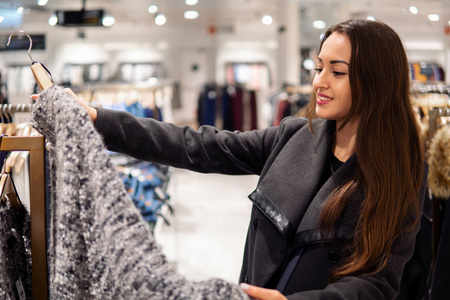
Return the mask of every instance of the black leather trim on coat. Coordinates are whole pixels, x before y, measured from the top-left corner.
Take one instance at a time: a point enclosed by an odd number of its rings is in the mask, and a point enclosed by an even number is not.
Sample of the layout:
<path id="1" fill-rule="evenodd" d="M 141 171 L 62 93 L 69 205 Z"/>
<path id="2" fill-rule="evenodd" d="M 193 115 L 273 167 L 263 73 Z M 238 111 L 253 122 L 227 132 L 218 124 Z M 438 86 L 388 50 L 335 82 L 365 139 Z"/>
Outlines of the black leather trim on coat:
<path id="1" fill-rule="evenodd" d="M 334 237 L 331 236 L 331 234 L 327 233 L 323 236 L 321 234 L 319 229 L 308 230 L 296 233 L 292 245 L 292 249 L 295 249 L 303 247 L 308 244 L 314 243 L 323 242 L 342 240 L 350 240 L 353 235 L 355 227 L 346 226 L 342 226 L 338 228 Z"/>
<path id="2" fill-rule="evenodd" d="M 258 188 L 248 196 L 249 198 L 254 204 L 271 222 L 278 230 L 284 239 L 287 239 L 292 232 L 293 231 L 292 226 L 286 216 L 266 195 Z"/>

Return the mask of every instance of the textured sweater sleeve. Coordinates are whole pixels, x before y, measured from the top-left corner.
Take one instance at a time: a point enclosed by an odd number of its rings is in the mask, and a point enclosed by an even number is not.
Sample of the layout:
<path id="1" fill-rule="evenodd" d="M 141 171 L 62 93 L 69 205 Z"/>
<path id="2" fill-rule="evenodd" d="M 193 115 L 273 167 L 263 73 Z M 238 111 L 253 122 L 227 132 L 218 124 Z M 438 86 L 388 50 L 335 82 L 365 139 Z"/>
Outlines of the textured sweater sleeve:
<path id="1" fill-rule="evenodd" d="M 32 113 L 32 125 L 54 145 L 50 154 L 51 170 L 55 170 L 51 184 L 53 198 L 51 201 L 52 227 L 50 231 L 53 236 L 49 261 L 54 265 L 50 266 L 50 299 L 249 299 L 238 286 L 220 279 L 212 279 L 200 282 L 193 282 L 176 273 L 158 247 L 148 224 L 144 221 L 128 195 L 109 158 L 101 138 L 90 121 L 84 109 L 60 87 L 54 86 L 41 93 Z"/>
<path id="2" fill-rule="evenodd" d="M 126 112 L 103 109 L 97 109 L 98 116 L 95 126 L 99 133 L 103 136 L 105 144 L 109 150 L 125 153 L 136 158 L 187 169 L 199 172 L 230 174 L 260 174 L 262 169 L 276 142 L 279 135 L 279 127 L 243 132 L 219 131 L 210 126 L 203 126 L 196 130 L 188 126 L 179 126 L 169 123 L 160 122 L 150 118 L 138 118 Z"/>

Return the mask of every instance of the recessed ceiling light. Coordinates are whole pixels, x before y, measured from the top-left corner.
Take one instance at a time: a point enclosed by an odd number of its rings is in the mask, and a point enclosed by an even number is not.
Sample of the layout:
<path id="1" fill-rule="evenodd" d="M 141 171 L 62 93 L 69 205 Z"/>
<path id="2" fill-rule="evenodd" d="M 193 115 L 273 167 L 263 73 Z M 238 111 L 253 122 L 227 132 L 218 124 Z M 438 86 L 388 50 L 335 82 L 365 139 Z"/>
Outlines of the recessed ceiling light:
<path id="1" fill-rule="evenodd" d="M 185 19 L 197 19 L 199 17 L 199 13 L 198 12 L 194 10 L 189 10 L 191 11 L 185 11 L 184 16 Z"/>
<path id="2" fill-rule="evenodd" d="M 158 7 L 155 5 L 151 5 L 150 7 L 149 5 L 148 12 L 152 14 L 153 14 L 157 12 L 158 11 Z"/>
<path id="3" fill-rule="evenodd" d="M 48 4 L 48 0 L 38 0 L 37 3 L 38 6 L 44 6 Z"/>
<path id="4" fill-rule="evenodd" d="M 0 22 L 1 24 L 4 20 L 4 16 L 0 16 Z"/>
<path id="5" fill-rule="evenodd" d="M 158 14 L 155 18 L 155 24 L 159 26 L 161 26 L 165 24 L 167 20 L 164 14 Z"/>
<path id="6" fill-rule="evenodd" d="M 309 58 L 308 58 L 303 61 L 303 67 L 307 70 L 313 70 L 315 66 L 315 64 L 313 60 Z"/>
<path id="7" fill-rule="evenodd" d="M 51 15 L 48 21 L 48 22 L 50 26 L 55 26 L 57 24 L 58 20 L 57 16 L 55 15 Z"/>
<path id="8" fill-rule="evenodd" d="M 188 5 L 196 5 L 198 2 L 198 0 L 185 0 L 185 3 Z"/>
<path id="9" fill-rule="evenodd" d="M 432 21 L 439 21 L 440 19 L 439 15 L 437 14 L 429 14 L 428 17 L 429 20 Z"/>
<path id="10" fill-rule="evenodd" d="M 366 19 L 368 20 L 375 21 L 376 20 L 374 16 L 369 15 L 369 17 L 368 15 Z"/>
<path id="11" fill-rule="evenodd" d="M 316 20 L 314 21 L 313 22 L 313 27 L 317 29 L 324 29 L 326 27 L 326 23 L 324 21 L 320 20 Z"/>
<path id="12" fill-rule="evenodd" d="M 268 15 L 264 15 L 261 20 L 261 22 L 265 25 L 271 25 L 273 22 L 273 20 L 272 16 Z"/>
<path id="13" fill-rule="evenodd" d="M 409 9 L 409 11 L 413 14 L 417 14 L 418 12 L 418 8 L 414 6 L 410 6 Z"/>
<path id="14" fill-rule="evenodd" d="M 103 26 L 108 27 L 112 26 L 115 22 L 115 18 L 109 15 L 106 15 L 102 20 L 102 22 Z"/>

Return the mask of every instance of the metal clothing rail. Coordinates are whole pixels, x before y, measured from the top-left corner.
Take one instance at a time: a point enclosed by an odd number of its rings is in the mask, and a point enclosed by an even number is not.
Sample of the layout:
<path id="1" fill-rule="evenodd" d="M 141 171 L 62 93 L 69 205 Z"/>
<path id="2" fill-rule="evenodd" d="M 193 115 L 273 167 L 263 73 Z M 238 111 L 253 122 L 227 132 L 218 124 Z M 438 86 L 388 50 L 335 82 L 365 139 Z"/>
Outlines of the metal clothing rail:
<path id="1" fill-rule="evenodd" d="M 0 151 L 29 151 L 30 167 L 29 165 L 30 177 L 30 205 L 31 227 L 31 245 L 32 267 L 32 281 L 33 299 L 48 299 L 48 286 L 46 246 L 45 186 L 44 137 L 40 136 L 22 137 L 10 137 L 4 136 L 1 140 Z"/>
<path id="2" fill-rule="evenodd" d="M 1 113 L 12 113 L 31 112 L 32 110 L 32 104 L 18 104 L 14 105 L 10 104 L 4 104 L 0 106 Z"/>

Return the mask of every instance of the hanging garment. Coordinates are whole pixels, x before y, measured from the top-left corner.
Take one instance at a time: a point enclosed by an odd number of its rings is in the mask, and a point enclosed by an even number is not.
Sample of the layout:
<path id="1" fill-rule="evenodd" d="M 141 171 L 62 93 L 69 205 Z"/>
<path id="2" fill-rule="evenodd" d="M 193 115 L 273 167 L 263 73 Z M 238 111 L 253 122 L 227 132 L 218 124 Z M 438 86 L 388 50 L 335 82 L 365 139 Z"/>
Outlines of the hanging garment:
<path id="1" fill-rule="evenodd" d="M 12 206 L 8 198 L 3 198 L 0 202 L 0 299 L 32 299 L 31 270 L 31 241 L 30 218 L 29 213 L 23 208 L 19 211 Z"/>
<path id="2" fill-rule="evenodd" d="M 440 216 L 434 216 L 434 220 L 437 221 L 440 219 L 440 228 L 437 228 L 441 235 L 436 238 L 440 241 L 433 245 L 438 249 L 431 276 L 430 296 L 429 299 L 434 300 L 448 299 L 450 293 L 449 278 L 450 258 L 449 254 L 450 246 L 450 208 L 449 204 L 450 198 L 450 127 L 444 124 L 434 135 L 430 146 L 428 162 L 430 166 L 430 170 L 428 178 L 429 186 L 435 201 L 440 202 Z"/>
<path id="3" fill-rule="evenodd" d="M 50 247 L 49 251 L 50 299 L 61 299 L 249 299 L 238 286 L 219 279 L 212 279 L 200 282 L 191 282 L 176 273 L 158 247 L 151 233 L 150 227 L 143 219 L 125 190 L 122 182 L 108 156 L 100 136 L 95 129 L 86 112 L 79 104 L 60 87 L 53 86 L 42 92 L 34 107 L 32 115 L 32 125 L 54 145 L 50 153 L 51 185 L 52 190 L 51 209 Z"/>

